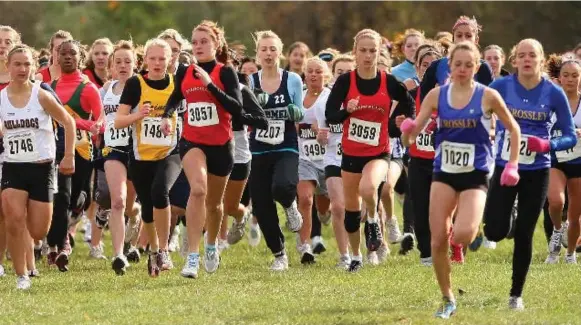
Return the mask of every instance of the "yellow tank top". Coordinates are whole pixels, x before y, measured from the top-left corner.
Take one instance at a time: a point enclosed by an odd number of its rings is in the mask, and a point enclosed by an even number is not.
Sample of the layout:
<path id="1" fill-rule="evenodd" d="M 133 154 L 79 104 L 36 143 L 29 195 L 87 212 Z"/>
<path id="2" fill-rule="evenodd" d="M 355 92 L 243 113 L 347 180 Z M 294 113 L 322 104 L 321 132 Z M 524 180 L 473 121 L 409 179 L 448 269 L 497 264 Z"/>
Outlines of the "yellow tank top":
<path id="1" fill-rule="evenodd" d="M 173 134 L 166 136 L 161 132 L 162 117 L 167 102 L 174 89 L 174 85 L 173 76 L 170 76 L 169 86 L 162 90 L 158 90 L 148 86 L 142 76 L 138 75 L 141 88 L 141 95 L 138 107 L 133 108 L 133 111 L 138 110 L 141 105 L 146 102 L 150 102 L 152 110 L 148 116 L 134 123 L 132 137 L 134 155 L 136 160 L 147 161 L 156 161 L 161 160 L 168 156 L 174 149 L 177 143 L 177 132 L 175 132 L 177 121 L 177 113 L 175 112 L 169 119 L 172 126 Z"/>

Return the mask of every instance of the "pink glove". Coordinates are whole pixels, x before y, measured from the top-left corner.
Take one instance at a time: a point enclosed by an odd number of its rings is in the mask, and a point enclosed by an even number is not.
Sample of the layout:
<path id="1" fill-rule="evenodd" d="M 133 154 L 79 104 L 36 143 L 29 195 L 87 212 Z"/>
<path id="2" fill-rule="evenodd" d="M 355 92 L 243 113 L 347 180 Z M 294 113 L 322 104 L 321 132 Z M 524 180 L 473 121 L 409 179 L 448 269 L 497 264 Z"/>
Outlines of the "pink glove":
<path id="1" fill-rule="evenodd" d="M 534 136 L 530 136 L 527 140 L 527 145 L 529 150 L 533 152 L 545 153 L 550 151 L 550 144 L 549 140 L 542 139 Z"/>
<path id="2" fill-rule="evenodd" d="M 416 121 L 410 118 L 406 118 L 402 123 L 400 127 L 401 132 L 404 134 L 409 134 L 416 126 Z"/>
<path id="3" fill-rule="evenodd" d="M 520 178 L 519 174 L 518 173 L 518 164 L 508 162 L 505 166 L 503 172 L 502 171 L 500 182 L 502 186 L 514 186 L 519 182 Z"/>

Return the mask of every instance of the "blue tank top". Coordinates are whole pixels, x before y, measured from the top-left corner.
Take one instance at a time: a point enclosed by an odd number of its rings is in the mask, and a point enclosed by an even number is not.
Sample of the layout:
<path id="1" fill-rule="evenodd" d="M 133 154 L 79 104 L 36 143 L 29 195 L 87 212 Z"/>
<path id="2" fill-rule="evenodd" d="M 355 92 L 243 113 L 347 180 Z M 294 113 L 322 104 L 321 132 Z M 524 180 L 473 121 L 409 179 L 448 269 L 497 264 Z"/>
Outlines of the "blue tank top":
<path id="1" fill-rule="evenodd" d="M 490 138 L 491 116 L 484 113 L 482 107 L 482 102 L 485 86 L 475 82 L 475 88 L 470 102 L 463 108 L 457 109 L 450 106 L 450 84 L 441 87 L 438 100 L 438 115 L 437 119 L 438 127 L 435 137 L 435 150 L 434 172 L 443 172 L 457 174 L 471 172 L 475 170 L 489 172 L 493 161 L 492 145 Z"/>
<path id="2" fill-rule="evenodd" d="M 543 80 L 538 86 L 531 90 L 527 90 L 517 82 L 515 74 L 495 81 L 492 85 L 492 88 L 497 89 L 502 96 L 509 110 L 515 119 L 519 126 L 521 131 L 521 142 L 519 145 L 519 170 L 536 170 L 550 167 L 551 160 L 550 153 L 536 153 L 528 150 L 527 139 L 530 136 L 534 136 L 544 139 L 549 139 L 549 133 L 553 125 L 552 118 L 554 110 L 551 99 L 552 84 L 549 80 Z M 496 161 L 496 165 L 503 167 L 510 158 L 510 134 L 499 120 L 497 123 L 495 140 L 497 149 Z"/>
<path id="3" fill-rule="evenodd" d="M 295 123 L 289 120 L 287 105 L 293 103 L 287 86 L 288 76 L 288 71 L 284 70 L 282 74 L 281 82 L 278 90 L 269 96 L 267 103 L 263 108 L 269 124 L 268 129 L 253 129 L 250 135 L 249 144 L 250 151 L 254 154 L 259 154 L 282 151 L 290 151 L 298 154 L 298 141 Z M 252 74 L 254 87 L 255 88 L 261 89 L 259 73 Z"/>

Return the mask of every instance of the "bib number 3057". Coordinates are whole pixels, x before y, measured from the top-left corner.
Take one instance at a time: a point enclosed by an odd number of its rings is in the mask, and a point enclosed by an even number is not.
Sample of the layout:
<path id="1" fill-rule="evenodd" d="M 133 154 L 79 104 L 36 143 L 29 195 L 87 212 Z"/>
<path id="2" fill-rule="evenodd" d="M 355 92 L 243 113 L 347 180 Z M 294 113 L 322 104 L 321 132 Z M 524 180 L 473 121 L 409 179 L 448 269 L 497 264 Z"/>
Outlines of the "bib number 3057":
<path id="1" fill-rule="evenodd" d="M 441 151 L 441 170 L 448 173 L 464 173 L 474 171 L 475 148 L 474 144 L 467 144 L 451 142 L 442 142 L 440 147 Z"/>
<path id="2" fill-rule="evenodd" d="M 171 146 L 171 137 L 164 135 L 161 129 L 162 118 L 158 117 L 147 117 L 142 120 L 141 130 L 140 134 L 141 142 L 146 145 L 165 146 Z"/>
<path id="3" fill-rule="evenodd" d="M 350 119 L 348 139 L 352 141 L 361 143 L 366 144 L 372 146 L 378 146 L 380 137 L 381 123 L 366 121 L 355 118 Z"/>
<path id="4" fill-rule="evenodd" d="M 203 127 L 207 126 L 216 125 L 219 123 L 219 119 L 216 106 L 214 103 L 200 102 L 194 103 L 188 103 L 187 107 L 188 117 L 187 121 L 189 125 L 196 127 Z"/>

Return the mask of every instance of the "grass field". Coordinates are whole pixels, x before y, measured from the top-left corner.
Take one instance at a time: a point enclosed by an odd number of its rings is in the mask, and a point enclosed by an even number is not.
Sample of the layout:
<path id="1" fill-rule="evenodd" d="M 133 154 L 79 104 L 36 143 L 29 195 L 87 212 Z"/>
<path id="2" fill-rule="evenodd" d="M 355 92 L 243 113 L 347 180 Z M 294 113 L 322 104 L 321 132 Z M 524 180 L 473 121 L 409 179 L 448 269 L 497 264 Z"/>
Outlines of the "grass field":
<path id="1" fill-rule="evenodd" d="M 16 292 L 14 273 L 7 267 L 8 276 L 0 279 L 0 324 L 439 324 L 446 321 L 434 319 L 433 315 L 440 301 L 440 295 L 432 269 L 420 266 L 417 251 L 405 257 L 397 256 L 397 246 L 393 245 L 390 259 L 380 267 L 365 266 L 357 275 L 334 269 L 337 257 L 330 227 L 323 227 L 328 249 L 318 260 L 317 265 L 305 266 L 300 265 L 293 235 L 287 234 L 290 270 L 282 274 L 272 274 L 268 269 L 272 259 L 263 241 L 258 248 L 250 248 L 245 240 L 223 253 L 221 266 L 216 274 L 209 275 L 202 271 L 196 280 L 182 278 L 179 274 L 184 260 L 174 253 L 175 269 L 161 274 L 157 279 L 148 278 L 145 261 L 131 267 L 124 277 L 116 276 L 110 267 L 110 262 L 88 260 L 88 250 L 79 236 L 68 273 L 61 273 L 54 269 L 47 269 L 45 262 L 38 264 L 42 277 L 34 280 L 32 289 L 27 292 Z M 543 264 L 546 253 L 546 242 L 539 222 L 535 238 L 534 257 L 524 294 L 526 311 L 513 313 L 506 308 L 511 275 L 512 241 L 501 242 L 495 251 L 483 250 L 467 255 L 467 264 L 453 267 L 454 286 L 467 292 L 462 296 L 457 296 L 458 312 L 448 323 L 455 324 L 581 324 L 581 267 L 562 264 L 549 266 Z M 110 249 L 110 241 L 108 236 L 104 243 Z"/>

